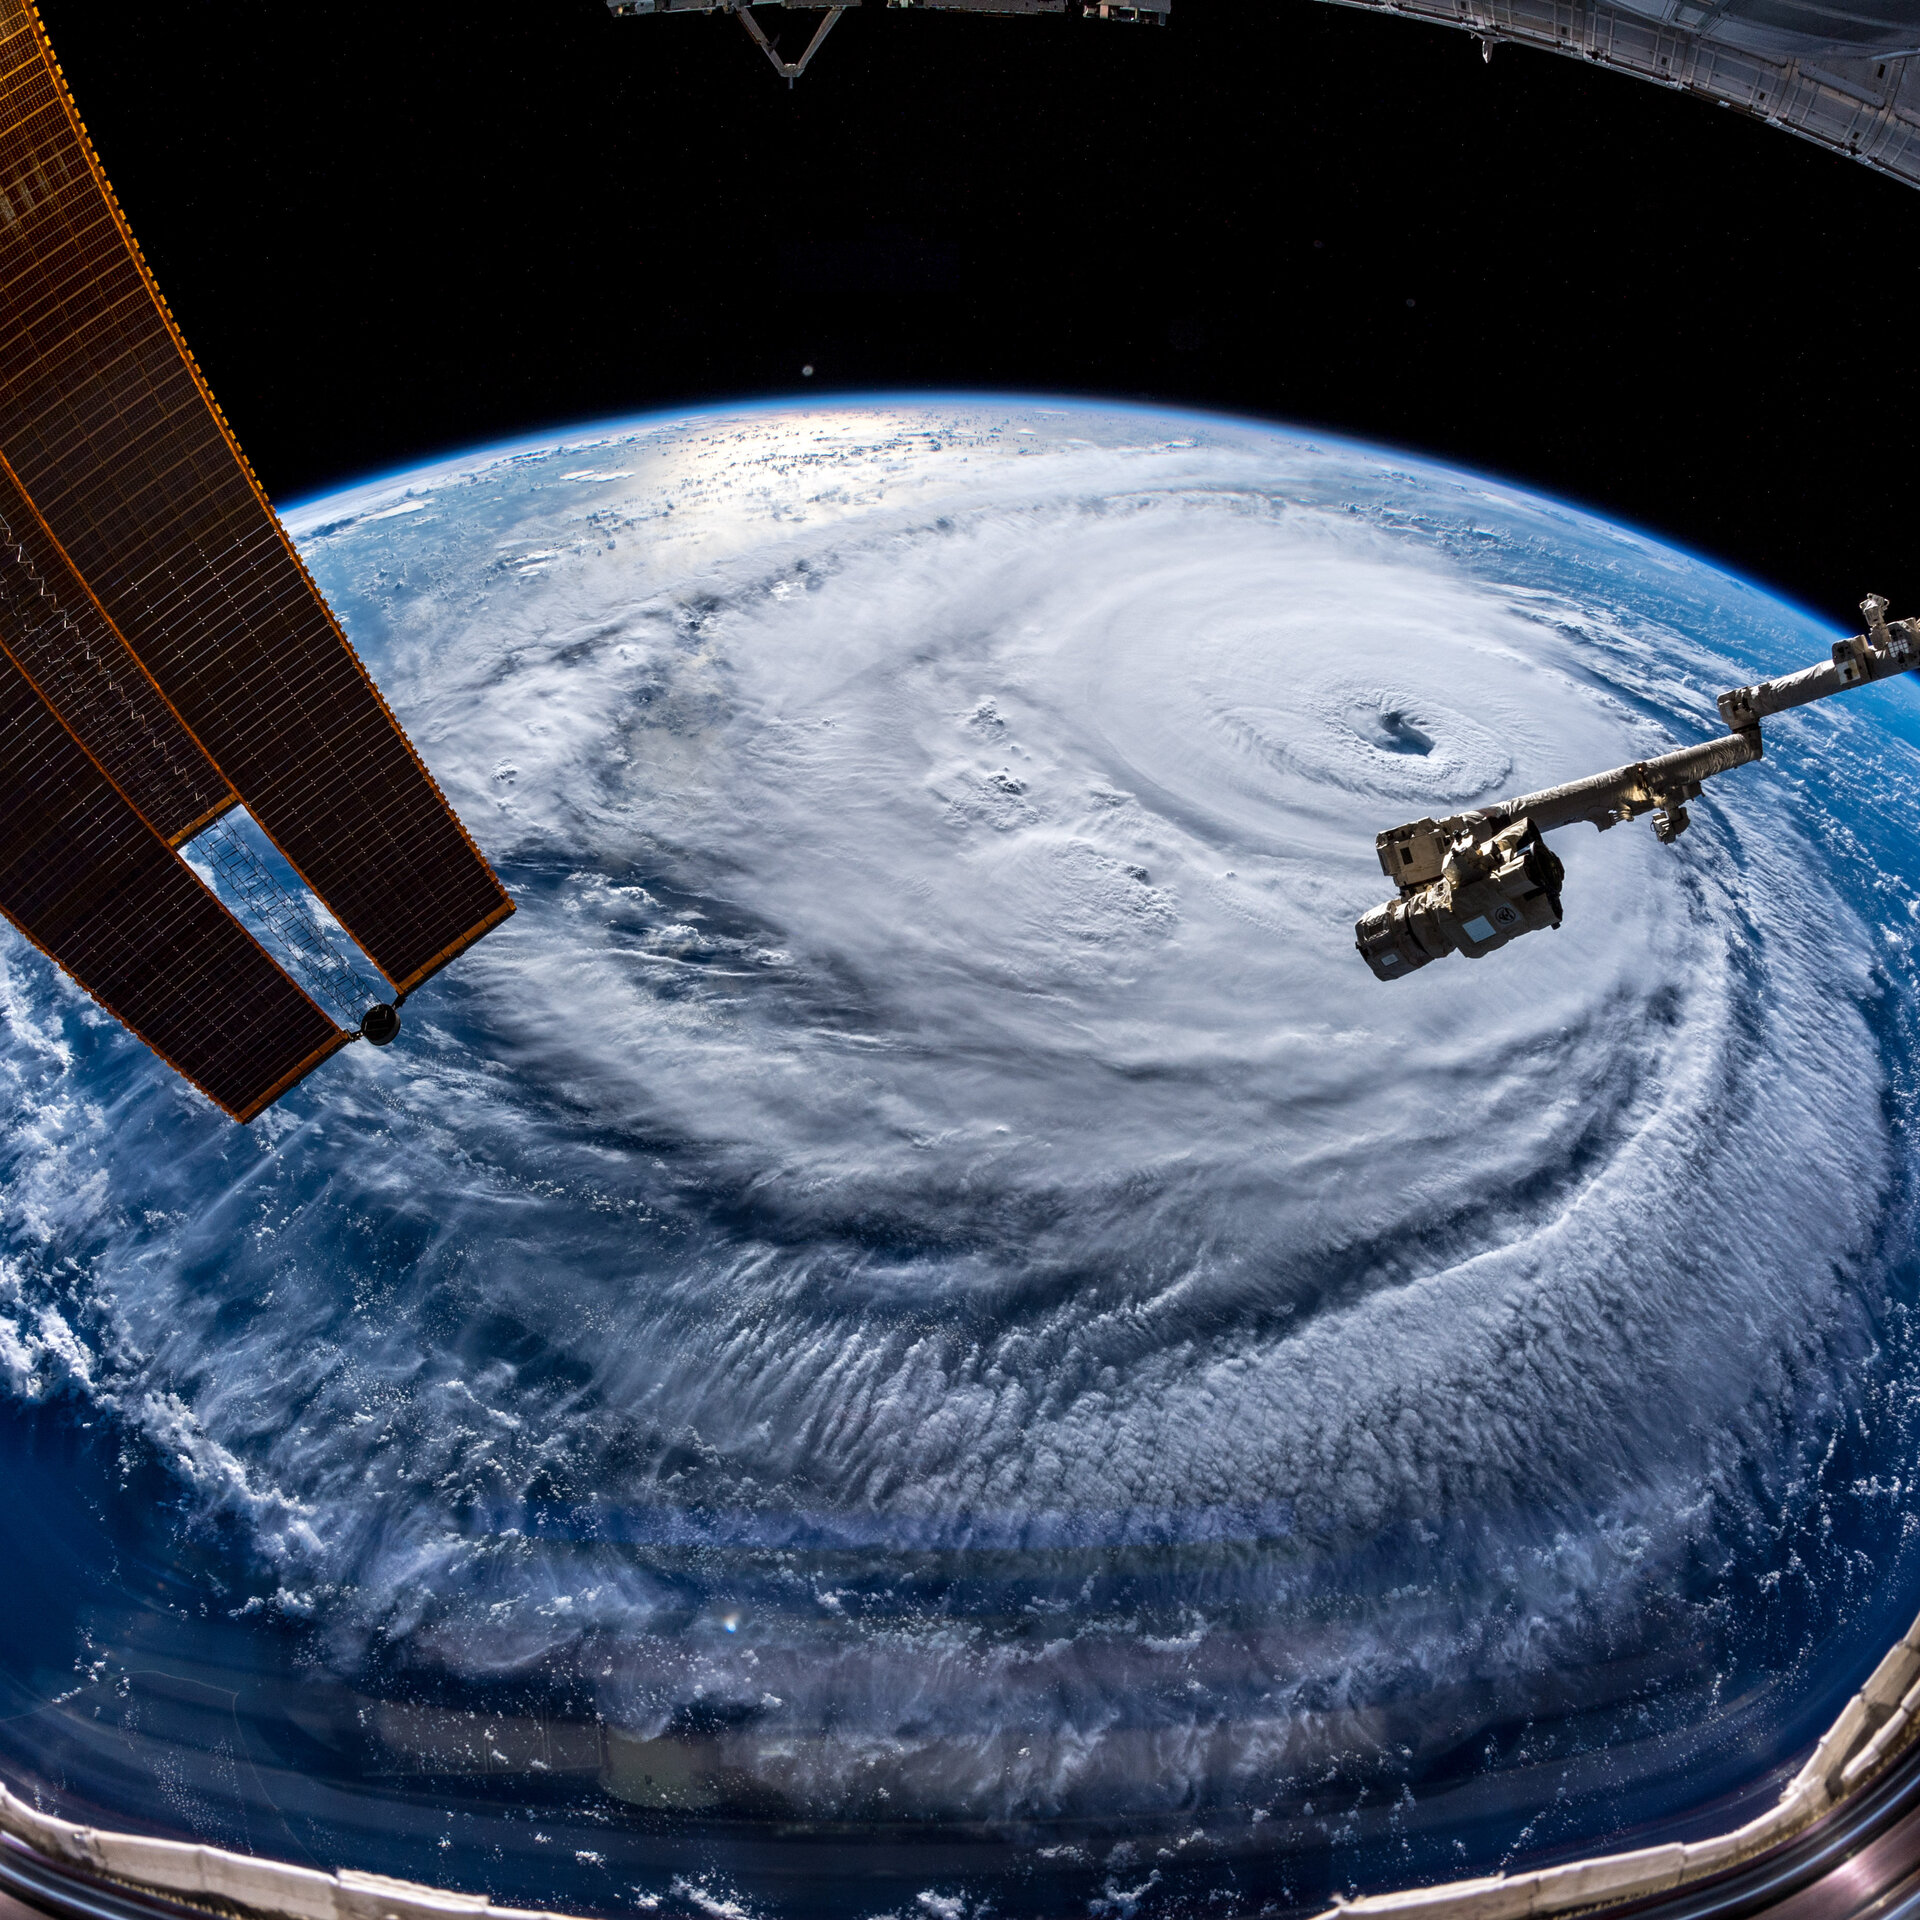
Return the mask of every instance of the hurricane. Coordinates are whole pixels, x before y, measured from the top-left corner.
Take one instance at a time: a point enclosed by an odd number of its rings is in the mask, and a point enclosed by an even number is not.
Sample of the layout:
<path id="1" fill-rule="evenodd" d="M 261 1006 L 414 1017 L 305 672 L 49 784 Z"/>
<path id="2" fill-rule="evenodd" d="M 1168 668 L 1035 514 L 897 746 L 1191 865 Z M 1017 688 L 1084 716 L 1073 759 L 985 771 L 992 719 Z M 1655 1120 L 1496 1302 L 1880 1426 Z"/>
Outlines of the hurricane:
<path id="1" fill-rule="evenodd" d="M 18 1459 L 66 1432 L 99 1529 L 66 1547 L 121 1627 L 72 1629 L 53 1679 L 10 1671 L 9 1766 L 161 1830 L 274 1851 L 261 1800 L 273 1714 L 328 1727 L 322 1771 L 455 1842 L 386 1870 L 604 1909 L 907 1912 L 920 1897 L 1023 1911 L 1246 1910 L 1649 1833 L 1680 1779 L 1698 1805 L 1765 1793 L 1913 1608 L 1914 944 L 1920 937 L 1920 699 L 1906 680 L 1769 723 L 1765 761 L 1715 781 L 1674 847 L 1637 825 L 1564 831 L 1566 924 L 1501 954 L 1378 984 L 1353 951 L 1353 921 L 1386 894 L 1374 834 L 1712 737 L 1719 690 L 1822 657 L 1838 630 L 1701 558 L 1498 480 L 1258 423 L 1081 404 L 905 397 L 652 417 L 465 456 L 298 507 L 288 527 L 436 778 L 517 901 L 515 918 L 407 1001 L 394 1047 L 351 1047 L 245 1130 L 221 1118 L 18 936 L 0 932 L 0 1379 Z M 103 1727 L 162 1737 L 124 1621 L 157 1554 L 181 1635 L 277 1703 L 136 1807 Z M 793 1893 L 771 1837 L 891 1851 L 870 1895 L 819 1864 Z M 310 1855 L 372 1818 L 313 1803 L 296 1816 Z"/>

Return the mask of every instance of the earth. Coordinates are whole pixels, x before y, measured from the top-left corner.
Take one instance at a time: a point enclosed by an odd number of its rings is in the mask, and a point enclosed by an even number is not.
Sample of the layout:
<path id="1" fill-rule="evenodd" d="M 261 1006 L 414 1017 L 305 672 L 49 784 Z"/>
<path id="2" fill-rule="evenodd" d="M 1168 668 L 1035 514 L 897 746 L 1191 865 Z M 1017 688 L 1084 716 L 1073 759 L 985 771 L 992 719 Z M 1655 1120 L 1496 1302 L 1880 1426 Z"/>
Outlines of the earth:
<path id="1" fill-rule="evenodd" d="M 1659 539 L 1499 482 L 1377 449 L 1219 417 L 1014 399 L 881 398 L 648 418 L 470 455 L 295 508 L 289 529 L 422 754 L 518 901 L 518 915 L 407 1001 L 399 1043 L 340 1055 L 248 1130 L 227 1123 L 13 934 L 0 932 L 0 1454 L 16 1628 L 0 1651 L 0 1769 L 72 1816 L 580 1910 L 746 1915 L 1227 1914 L 1725 1828 L 1762 1804 L 1915 1609 L 1915 944 L 1920 935 L 1920 690 L 1903 680 L 1768 723 L 1767 760 L 1711 784 L 1685 839 L 1567 830 L 1564 928 L 1387 986 L 1353 952 L 1353 920 L 1384 896 L 1375 832 L 1710 737 L 1718 690 L 1821 659 L 1840 628 Z"/>

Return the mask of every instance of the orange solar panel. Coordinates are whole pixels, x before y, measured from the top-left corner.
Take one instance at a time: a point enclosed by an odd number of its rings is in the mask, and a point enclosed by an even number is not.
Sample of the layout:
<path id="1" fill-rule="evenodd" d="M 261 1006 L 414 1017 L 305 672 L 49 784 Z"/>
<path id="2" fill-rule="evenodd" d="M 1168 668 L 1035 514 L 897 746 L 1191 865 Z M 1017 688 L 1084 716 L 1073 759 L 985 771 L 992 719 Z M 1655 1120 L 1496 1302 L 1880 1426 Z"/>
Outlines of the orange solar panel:
<path id="1" fill-rule="evenodd" d="M 180 844 L 236 802 L 229 785 L 200 750 L 80 581 L 5 461 L 0 458 L 0 608 L 5 644 L 40 692 L 138 812 L 169 844 Z"/>
<path id="2" fill-rule="evenodd" d="M 201 749 L 288 859 L 400 993 L 409 989 L 513 911 L 511 902 L 437 789 L 313 585 L 234 442 L 140 257 L 68 96 L 36 13 L 18 0 L 0 0 L 0 450 L 79 576 Z"/>
<path id="3" fill-rule="evenodd" d="M 39 693 L 10 651 L 0 647 L 0 908 L 21 932 L 70 973 L 98 1002 L 237 1120 L 247 1121 L 349 1039 L 279 967 L 132 806 Z M 16 597 L 28 578 L 11 560 L 0 560 L 0 594 Z"/>

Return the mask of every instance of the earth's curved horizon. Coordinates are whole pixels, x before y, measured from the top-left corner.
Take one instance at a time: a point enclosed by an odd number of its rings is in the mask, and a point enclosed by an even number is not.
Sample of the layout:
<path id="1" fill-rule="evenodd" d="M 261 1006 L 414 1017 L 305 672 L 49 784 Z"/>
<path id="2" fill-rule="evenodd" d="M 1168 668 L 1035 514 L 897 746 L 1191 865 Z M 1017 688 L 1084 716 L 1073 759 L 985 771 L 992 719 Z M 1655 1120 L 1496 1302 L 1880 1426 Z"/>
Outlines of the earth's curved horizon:
<path id="1" fill-rule="evenodd" d="M 1650 534 L 1426 458 L 1194 411 L 1015 397 L 880 395 L 648 416 L 442 459 L 290 508 L 288 528 L 403 722 L 522 910 L 408 1003 L 399 1044 L 340 1056 L 246 1132 L 221 1120 L 9 932 L 0 935 L 0 1438 L 44 1572 L 0 1700 L 0 1768 L 92 1817 L 567 1906 L 753 1912 L 1236 1911 L 1733 1822 L 1766 1794 L 1914 1609 L 1914 941 L 1920 938 L 1920 698 L 1907 680 L 1769 723 L 1766 760 L 1711 784 L 1683 841 L 1567 830 L 1565 928 L 1384 987 L 1351 951 L 1353 918 L 1383 895 L 1374 832 L 1707 737 L 1719 689 L 1819 659 L 1834 635 L 1807 613 Z"/>

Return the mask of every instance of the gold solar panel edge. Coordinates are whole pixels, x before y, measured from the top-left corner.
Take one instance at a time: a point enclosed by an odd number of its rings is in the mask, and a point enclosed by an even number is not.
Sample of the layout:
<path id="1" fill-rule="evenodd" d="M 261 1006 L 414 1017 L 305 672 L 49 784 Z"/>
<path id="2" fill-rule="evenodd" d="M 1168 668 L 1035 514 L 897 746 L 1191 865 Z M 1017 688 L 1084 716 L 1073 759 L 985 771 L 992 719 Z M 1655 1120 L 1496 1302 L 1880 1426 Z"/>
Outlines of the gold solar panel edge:
<path id="1" fill-rule="evenodd" d="M 402 982 L 394 983 L 402 997 L 456 958 L 516 911 L 516 903 L 503 890 L 503 900 L 498 908 L 417 968 Z"/>
<path id="2" fill-rule="evenodd" d="M 248 1104 L 240 1108 L 224 1108 L 237 1123 L 246 1125 L 272 1105 L 295 1085 L 342 1048 L 350 1044 L 356 1036 L 336 1028 L 334 1036 L 320 1045 L 302 1061 L 290 1069 Z"/>
<path id="3" fill-rule="evenodd" d="M 170 846 L 177 850 L 184 847 L 209 826 L 240 805 L 237 795 L 230 794 L 203 814 L 166 838 Z"/>

